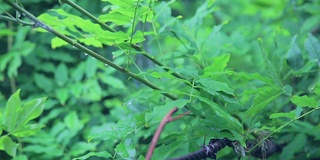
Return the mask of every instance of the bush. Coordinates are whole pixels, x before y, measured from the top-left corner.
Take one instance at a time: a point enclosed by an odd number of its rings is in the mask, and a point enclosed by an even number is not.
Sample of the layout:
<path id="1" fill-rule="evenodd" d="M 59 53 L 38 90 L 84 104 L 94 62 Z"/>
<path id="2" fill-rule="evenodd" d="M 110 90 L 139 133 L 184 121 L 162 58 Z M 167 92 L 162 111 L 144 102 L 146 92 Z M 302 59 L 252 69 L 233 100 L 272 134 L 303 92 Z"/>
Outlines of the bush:
<path id="1" fill-rule="evenodd" d="M 319 1 L 273 1 L 255 0 L 250 2 L 225 0 L 225 1 L 204 0 L 200 1 L 151 1 L 129 0 L 80 1 L 73 2 L 69 0 L 49 1 L 29 1 L 16 4 L 8 0 L 1 0 L 1 19 L 7 20 L 0 23 L 1 47 L 0 64 L 1 95 L 0 100 L 1 111 L 0 144 L 0 154 L 8 158 L 25 159 L 145 159 L 153 136 L 162 119 L 175 107 L 179 109 L 176 115 L 184 116 L 166 125 L 152 155 L 152 159 L 164 159 L 180 157 L 199 150 L 212 139 L 212 143 L 227 139 L 231 148 L 221 149 L 216 156 L 221 159 L 235 159 L 239 156 L 278 159 L 316 159 L 320 157 L 318 147 L 320 131 L 319 124 L 320 85 L 319 76 L 320 57 L 319 26 Z M 30 127 L 29 121 L 38 125 L 21 136 L 15 134 L 9 121 L 19 119 L 26 108 L 38 106 L 28 104 L 37 100 L 41 102 L 41 107 L 27 118 L 21 126 Z M 20 97 L 31 101 L 20 108 Z M 43 96 L 48 98 L 43 98 L 31 100 Z"/>

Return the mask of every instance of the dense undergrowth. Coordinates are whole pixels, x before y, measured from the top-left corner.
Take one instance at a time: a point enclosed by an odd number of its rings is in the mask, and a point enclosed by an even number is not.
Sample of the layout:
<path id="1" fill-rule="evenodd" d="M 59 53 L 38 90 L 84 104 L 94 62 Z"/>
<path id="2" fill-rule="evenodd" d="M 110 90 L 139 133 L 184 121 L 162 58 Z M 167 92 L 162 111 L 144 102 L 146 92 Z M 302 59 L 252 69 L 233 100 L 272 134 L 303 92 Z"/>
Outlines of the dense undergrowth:
<path id="1" fill-rule="evenodd" d="M 242 1 L 225 0 L 177 1 L 110 0 L 92 1 L 47 0 L 43 1 L 38 0 L 20 1 L 19 6 L 38 18 L 33 18 L 26 13 L 18 12 L 11 6 L 7 5 L 9 0 L 1 0 L 0 43 L 0 159 L 124 159 L 144 159 L 154 133 L 163 117 L 174 107 L 179 107 L 178 115 L 189 110 L 192 113 L 168 124 L 162 133 L 151 159 L 165 159 L 179 157 L 198 150 L 212 138 L 216 139 L 229 138 L 239 150 L 226 148 L 218 152 L 218 159 L 236 159 L 241 155 L 248 159 L 255 159 L 248 151 L 252 149 L 245 145 L 250 139 L 261 143 L 262 152 L 269 149 L 265 140 L 270 140 L 280 148 L 270 156 L 270 159 L 316 159 L 320 157 L 320 127 L 319 123 L 320 83 L 319 77 L 320 55 L 320 21 L 320 0 L 295 0 L 273 1 L 262 0 Z"/>

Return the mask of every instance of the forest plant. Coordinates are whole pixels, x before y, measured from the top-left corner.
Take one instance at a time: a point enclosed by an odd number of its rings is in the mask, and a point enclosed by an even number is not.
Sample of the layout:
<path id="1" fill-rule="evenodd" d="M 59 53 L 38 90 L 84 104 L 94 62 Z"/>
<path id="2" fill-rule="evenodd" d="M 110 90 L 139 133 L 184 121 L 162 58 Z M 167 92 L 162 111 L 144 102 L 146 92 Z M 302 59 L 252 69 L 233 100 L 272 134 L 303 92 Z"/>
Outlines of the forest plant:
<path id="1" fill-rule="evenodd" d="M 204 138 L 225 139 L 237 142 L 234 147 L 241 156 L 245 147 L 248 154 L 257 148 L 261 149 L 260 157 L 264 158 L 268 147 L 266 142 L 274 135 L 280 135 L 274 137 L 282 150 L 279 156 L 283 159 L 291 159 L 295 153 L 299 153 L 302 146 L 294 148 L 302 140 L 306 143 L 307 135 L 318 140 L 319 131 L 316 125 L 319 119 L 305 120 L 305 115 L 317 117 L 319 106 L 319 54 L 319 42 L 315 35 L 309 34 L 311 27 L 305 25 L 300 36 L 305 37 L 305 49 L 302 53 L 297 41 L 299 36 L 286 36 L 287 30 L 278 29 L 274 38 L 266 36 L 275 29 L 267 24 L 257 25 L 258 29 L 253 30 L 254 33 L 247 33 L 245 26 L 237 28 L 237 32 L 233 32 L 237 20 L 221 22 L 224 15 L 214 14 L 218 10 L 216 3 L 222 6 L 227 2 L 204 1 L 190 19 L 181 22 L 181 16 L 172 16 L 170 6 L 177 2 L 173 1 L 156 3 L 152 1 L 132 0 L 128 1 L 114 0 L 105 0 L 108 12 L 96 17 L 75 3 L 69 0 L 58 1 L 81 12 L 81 16 L 69 13 L 70 9 L 54 9 L 37 17 L 19 5 L 7 0 L 2 0 L 31 21 L 25 21 L 13 16 L 2 16 L 9 20 L 31 26 L 40 32 L 48 32 L 54 35 L 50 45 L 54 49 L 69 45 L 77 52 L 83 52 L 84 59 L 67 56 L 41 55 L 54 60 L 59 64 L 45 63 L 48 68 L 37 69 L 43 72 L 54 73 L 54 80 L 46 78 L 46 74 L 36 72 L 34 79 L 36 86 L 55 99 L 46 110 L 50 113 L 39 122 L 53 122 L 51 130 L 41 132 L 33 137 L 24 139 L 24 143 L 32 143 L 23 150 L 30 156 L 51 159 L 61 157 L 65 158 L 86 159 L 92 156 L 119 159 L 143 159 L 149 144 L 149 140 L 161 120 L 172 108 L 177 107 L 183 111 L 190 110 L 191 114 L 175 122 L 174 126 L 168 125 L 152 157 L 158 159 L 181 156 L 200 149 Z M 96 122 L 85 110 L 73 107 L 91 105 L 89 111 L 94 113 L 97 118 L 104 117 L 96 111 L 103 111 L 99 102 L 110 93 L 117 95 L 125 94 L 118 91 L 126 88 L 124 82 L 111 76 L 116 73 L 97 61 L 99 61 L 130 77 L 128 83 L 134 83 L 133 79 L 153 89 L 149 90 L 139 85 L 139 91 L 130 95 L 125 91 L 128 98 L 124 105 L 131 109 L 108 108 L 108 113 L 117 112 L 117 117 L 107 117 L 114 122 L 110 124 L 104 120 Z M 142 56 L 159 66 L 142 68 L 135 60 L 137 56 Z M 301 157 L 319 157 L 312 147 L 308 149 L 309 155 L 301 153 Z M 48 143 L 52 143 L 52 150 L 55 154 L 39 149 Z M 117 100 L 104 102 L 112 107 L 122 105 Z M 278 2 L 262 4 L 256 0 L 257 5 L 268 8 Z M 264 12 L 254 18 L 269 16 L 278 12 Z M 221 150 L 222 157 L 230 154 L 235 157 L 230 150 Z M 39 144 L 39 137 L 49 137 L 46 143 Z M 102 91 L 101 83 L 111 88 L 107 92 Z M 253 146 L 246 145 L 249 139 L 256 140 Z M 310 18 L 309 24 L 313 24 L 316 15 Z M 82 136 L 88 139 L 88 143 L 81 142 Z M 284 44 L 288 37 L 292 39 L 290 44 Z M 310 132 L 302 132 L 298 126 L 303 127 Z M 63 121 L 51 119 L 64 116 Z M 279 2 L 278 6 L 283 7 L 287 2 Z M 80 65 L 68 66 L 80 60 Z M 134 113 L 124 113 L 123 118 L 120 114 L 124 111 L 129 111 Z M 289 46 L 285 57 L 286 48 L 282 46 Z M 66 108 L 53 108 L 60 105 Z M 82 15 L 86 16 L 89 20 L 83 19 Z M 251 56 L 250 52 L 259 53 Z M 209 18 L 215 18 L 215 23 Z M 101 52 L 107 50 L 110 54 Z M 95 59 L 85 56 L 90 55 Z M 240 61 L 234 60 L 241 57 Z M 93 50 L 99 50 L 100 54 Z M 307 143 L 313 145 L 312 141 Z"/>
<path id="2" fill-rule="evenodd" d="M 17 90 L 9 99 L 6 106 L 1 110 L 0 115 L 0 123 L 1 121 L 0 128 L 0 150 L 4 151 L 9 155 L 13 157 L 17 157 L 17 149 L 23 145 L 19 143 L 23 137 L 27 137 L 33 135 L 45 125 L 36 123 L 30 124 L 29 122 L 40 116 L 43 110 L 45 103 L 46 98 L 40 98 L 34 99 L 24 104 L 23 105 L 19 96 L 21 90 Z M 23 156 L 19 154 L 20 158 Z M 18 142 L 14 141 L 18 140 Z"/>

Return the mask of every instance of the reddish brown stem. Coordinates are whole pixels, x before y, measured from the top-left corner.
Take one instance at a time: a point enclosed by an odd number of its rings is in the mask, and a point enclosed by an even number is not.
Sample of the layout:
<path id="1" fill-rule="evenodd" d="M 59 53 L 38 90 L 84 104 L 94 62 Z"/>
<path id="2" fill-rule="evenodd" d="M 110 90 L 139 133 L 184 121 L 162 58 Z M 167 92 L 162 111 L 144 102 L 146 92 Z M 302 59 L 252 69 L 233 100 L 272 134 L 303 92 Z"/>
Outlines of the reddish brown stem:
<path id="1" fill-rule="evenodd" d="M 173 118 L 172 115 L 173 114 L 179 109 L 176 107 L 174 108 L 167 113 L 167 114 L 162 120 L 153 137 L 151 144 L 149 148 L 146 156 L 146 160 L 150 160 L 155 147 L 161 133 L 166 124 L 170 122 L 178 119 L 190 113 L 190 111 L 187 112 L 178 116 Z"/>

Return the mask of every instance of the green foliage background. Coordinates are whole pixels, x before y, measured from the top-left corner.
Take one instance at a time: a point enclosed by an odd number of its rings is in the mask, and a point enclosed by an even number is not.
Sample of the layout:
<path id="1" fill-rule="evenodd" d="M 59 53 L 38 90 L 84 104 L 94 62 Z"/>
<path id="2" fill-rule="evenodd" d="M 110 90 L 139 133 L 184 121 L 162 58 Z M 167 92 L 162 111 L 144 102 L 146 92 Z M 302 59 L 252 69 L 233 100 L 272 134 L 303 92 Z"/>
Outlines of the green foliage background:
<path id="1" fill-rule="evenodd" d="M 320 0 L 286 0 L 278 1 L 258 0 L 244 1 L 224 0 L 174 1 L 113 0 L 89 1 L 79 0 L 73 1 L 88 11 L 115 31 L 105 29 L 67 4 L 51 0 L 35 0 L 21 1 L 25 9 L 32 13 L 59 32 L 80 43 L 145 80 L 154 84 L 163 90 L 153 90 L 133 79 L 90 56 L 77 48 L 63 41 L 41 28 L 20 25 L 2 18 L 8 13 L 15 16 L 16 12 L 1 0 L 0 43 L 0 121 L 0 159 L 91 159 L 144 159 L 154 133 L 165 114 L 174 107 L 180 107 L 179 114 L 189 110 L 193 113 L 167 125 L 151 158 L 156 159 L 176 158 L 198 150 L 212 138 L 227 138 L 238 141 L 245 147 L 245 141 L 249 139 L 261 140 L 271 134 L 272 140 L 282 146 L 282 151 L 273 154 L 270 159 L 316 159 L 320 157 L 320 127 L 319 123 L 320 83 L 319 77 L 320 55 Z M 17 127 L 10 122 L 17 120 L 9 114 L 25 116 L 26 107 L 36 108 L 34 112 L 23 121 L 24 134 L 17 134 L 13 127 Z M 226 148 L 218 153 L 218 159 L 237 159 L 237 154 L 231 149 Z M 147 56 L 154 58 L 165 66 L 160 66 L 152 62 Z M 162 94 L 169 93 L 177 97 L 174 101 Z M 21 15 L 20 19 L 29 22 L 27 16 Z M 143 50 L 135 49 L 132 44 L 140 46 Z M 29 105 L 38 100 L 41 105 Z M 172 73 L 176 73 L 183 78 L 178 78 Z M 15 104 L 21 98 L 23 102 Z"/>

